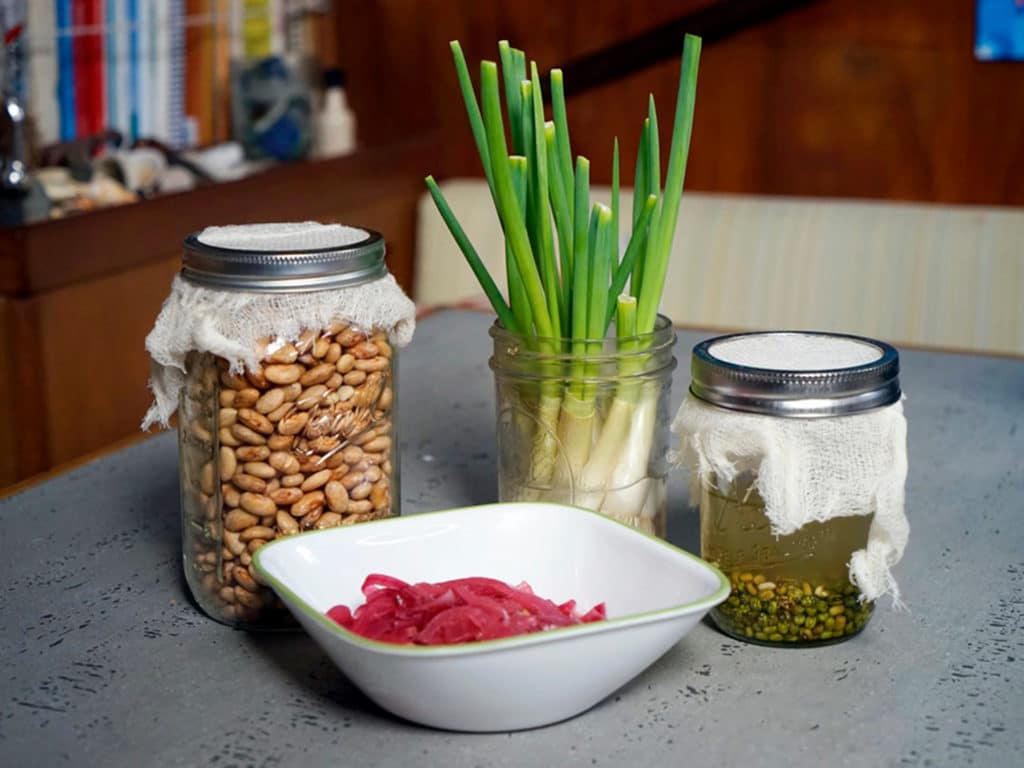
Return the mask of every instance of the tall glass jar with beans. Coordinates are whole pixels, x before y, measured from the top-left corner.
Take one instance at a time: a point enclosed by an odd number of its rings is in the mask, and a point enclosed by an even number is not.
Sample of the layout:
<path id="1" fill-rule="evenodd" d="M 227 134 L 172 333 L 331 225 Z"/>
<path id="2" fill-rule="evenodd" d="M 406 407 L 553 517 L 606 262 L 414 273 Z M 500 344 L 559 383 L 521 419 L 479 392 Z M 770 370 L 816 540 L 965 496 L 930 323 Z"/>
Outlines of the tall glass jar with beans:
<path id="1" fill-rule="evenodd" d="M 782 646 L 824 645 L 848 639 L 863 630 L 873 614 L 874 601 L 865 595 L 853 561 L 879 559 L 866 554 L 876 517 L 885 517 L 876 532 L 884 534 L 894 515 L 902 516 L 905 467 L 876 456 L 875 446 L 906 456 L 897 350 L 882 342 L 836 334 L 758 333 L 721 337 L 700 343 L 693 349 L 691 390 L 677 420 L 683 441 L 697 454 L 694 500 L 699 503 L 701 554 L 730 577 L 732 594 L 710 613 L 714 623 L 726 634 L 751 643 Z M 834 352 L 843 365 L 828 362 Z M 813 505 L 824 500 L 828 513 Z M 796 360 L 787 360 L 785 351 L 792 351 Z M 765 500 L 770 491 L 774 509 Z"/>
<path id="2" fill-rule="evenodd" d="M 178 411 L 184 570 L 194 599 L 208 615 L 231 625 L 252 628 L 284 627 L 293 624 L 286 609 L 253 569 L 252 554 L 272 540 L 305 532 L 375 520 L 397 512 L 399 474 L 395 429 L 396 397 L 396 352 L 385 329 L 358 326 L 341 319 L 322 325 L 309 325 L 292 337 L 266 336 L 258 339 L 257 366 L 234 371 L 225 359 L 209 353 L 193 352 L 187 358 L 186 383 L 181 392 Z M 186 242 L 183 277 L 209 287 L 237 288 L 233 272 L 247 267 L 245 290 L 257 287 L 282 291 L 282 301 L 288 302 L 289 258 L 276 261 L 265 254 L 224 256 L 191 236 Z M 383 245 L 377 236 L 357 254 L 320 253 L 322 290 L 337 290 L 382 273 Z M 306 273 L 299 282 L 306 292 L 318 286 Z M 253 280 L 253 272 L 266 278 L 265 285 Z"/>

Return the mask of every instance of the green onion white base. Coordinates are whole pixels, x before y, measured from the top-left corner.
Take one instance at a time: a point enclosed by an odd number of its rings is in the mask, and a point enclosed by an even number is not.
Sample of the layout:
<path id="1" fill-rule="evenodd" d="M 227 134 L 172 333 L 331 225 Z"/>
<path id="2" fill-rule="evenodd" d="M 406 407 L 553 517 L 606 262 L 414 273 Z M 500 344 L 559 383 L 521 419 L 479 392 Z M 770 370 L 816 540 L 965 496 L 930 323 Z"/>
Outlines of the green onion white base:
<path id="1" fill-rule="evenodd" d="M 552 430 L 549 401 L 546 416 L 537 413 L 538 400 L 531 402 L 517 393 L 515 384 L 499 382 L 499 397 L 503 397 L 502 412 L 516 412 L 499 430 L 500 501 L 541 501 L 571 504 L 599 511 L 619 521 L 658 535 L 664 535 L 666 477 L 651 475 L 651 469 L 665 463 L 658 458 L 665 452 L 665 426 L 657 424 L 658 398 L 664 390 L 653 382 L 642 391 L 634 386 L 629 392 L 642 395 L 637 399 L 608 395 L 603 410 L 596 401 L 581 400 L 569 391 L 563 399 L 556 429 Z"/>

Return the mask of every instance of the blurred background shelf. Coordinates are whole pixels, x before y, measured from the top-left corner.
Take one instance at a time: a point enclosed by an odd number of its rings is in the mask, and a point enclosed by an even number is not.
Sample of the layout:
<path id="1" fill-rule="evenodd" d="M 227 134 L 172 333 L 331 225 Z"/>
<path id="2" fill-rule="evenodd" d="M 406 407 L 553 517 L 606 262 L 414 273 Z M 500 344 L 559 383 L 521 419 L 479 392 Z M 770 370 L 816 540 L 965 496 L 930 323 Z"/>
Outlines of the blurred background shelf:
<path id="1" fill-rule="evenodd" d="M 180 264 L 180 245 L 184 235 L 211 224 L 301 220 L 341 221 L 380 230 L 386 234 L 389 268 L 406 290 L 411 292 L 416 208 L 424 184 L 419 169 L 427 167 L 437 151 L 434 139 L 422 138 L 359 152 L 343 158 L 283 165 L 245 179 L 69 217 L 0 230 L 0 425 L 0 487 L 133 433 L 149 403 L 149 359 L 143 344 Z"/>

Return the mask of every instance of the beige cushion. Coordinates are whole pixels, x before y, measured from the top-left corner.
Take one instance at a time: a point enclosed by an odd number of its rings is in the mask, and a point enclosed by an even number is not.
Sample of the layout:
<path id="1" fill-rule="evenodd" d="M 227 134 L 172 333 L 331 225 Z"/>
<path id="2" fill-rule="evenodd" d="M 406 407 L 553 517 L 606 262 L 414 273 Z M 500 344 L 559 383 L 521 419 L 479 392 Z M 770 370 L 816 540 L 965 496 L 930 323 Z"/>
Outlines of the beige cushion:
<path id="1" fill-rule="evenodd" d="M 661 309 L 679 325 L 727 329 L 803 328 L 862 334 L 899 343 L 1024 355 L 1024 210 L 836 200 L 698 194 L 687 192 L 684 196 Z M 414 296 L 421 304 L 452 304 L 481 295 L 481 291 L 427 194 L 419 208 Z M 496 280 L 504 291 L 504 241 L 484 180 L 452 180 L 442 184 L 443 192 Z M 621 220 L 630 221 L 631 190 L 623 190 Z M 594 198 L 608 203 L 608 189 L 595 189 Z"/>

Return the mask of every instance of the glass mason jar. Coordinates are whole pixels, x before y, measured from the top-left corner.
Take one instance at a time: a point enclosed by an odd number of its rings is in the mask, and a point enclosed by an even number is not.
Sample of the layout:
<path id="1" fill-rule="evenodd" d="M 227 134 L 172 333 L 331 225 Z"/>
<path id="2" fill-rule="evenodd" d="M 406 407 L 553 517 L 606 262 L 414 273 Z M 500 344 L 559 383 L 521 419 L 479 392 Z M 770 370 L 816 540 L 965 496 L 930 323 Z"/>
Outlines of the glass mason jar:
<path id="1" fill-rule="evenodd" d="M 513 334 L 496 323 L 492 328 L 493 354 L 490 360 L 496 383 L 497 437 L 499 497 L 500 501 L 546 501 L 569 504 L 596 510 L 639 529 L 660 536 L 665 536 L 669 402 L 672 374 L 677 362 L 672 353 L 676 336 L 669 320 L 659 315 L 653 333 L 629 338 L 611 337 L 599 340 L 541 339 Z"/>
<path id="2" fill-rule="evenodd" d="M 872 514 L 837 515 L 820 522 L 808 522 L 789 535 L 775 536 L 765 512 L 765 503 L 755 488 L 756 473 L 745 470 L 727 484 L 711 473 L 700 478 L 700 516 L 701 556 L 729 575 L 732 589 L 729 599 L 711 611 L 712 620 L 724 633 L 747 642 L 783 646 L 823 645 L 845 640 L 861 631 L 872 616 L 873 604 L 863 599 L 848 573 L 852 554 L 865 548 L 872 522 Z M 726 336 L 701 342 L 693 349 L 691 395 L 719 408 L 775 418 L 804 420 L 853 417 L 893 404 L 900 399 L 898 352 L 892 347 L 878 341 L 835 334 L 788 334 L 867 345 L 866 363 L 848 368 L 787 370 L 735 364 L 716 355 L 722 343 L 780 334 L 762 333 Z"/>
<path id="3" fill-rule="evenodd" d="M 291 616 L 271 590 L 263 585 L 251 564 L 253 552 L 271 540 L 308 531 L 362 522 L 396 514 L 400 496 L 396 428 L 396 353 L 384 329 L 355 327 L 339 319 L 325 327 L 308 326 L 295 338 L 260 339 L 259 367 L 231 373 L 227 361 L 209 353 L 192 352 L 186 360 L 186 384 L 180 394 L 178 421 L 184 571 L 195 601 L 212 618 L 247 629 L 292 626 Z M 368 241 L 340 249 L 304 254 L 249 253 L 205 246 L 194 234 L 186 240 L 182 278 L 211 288 L 280 291 L 283 303 L 296 288 L 338 291 L 385 275 L 383 239 L 372 232 Z M 302 275 L 290 275 L 289 259 L 304 258 Z M 322 275 L 314 280 L 308 275 L 313 261 Z"/>

